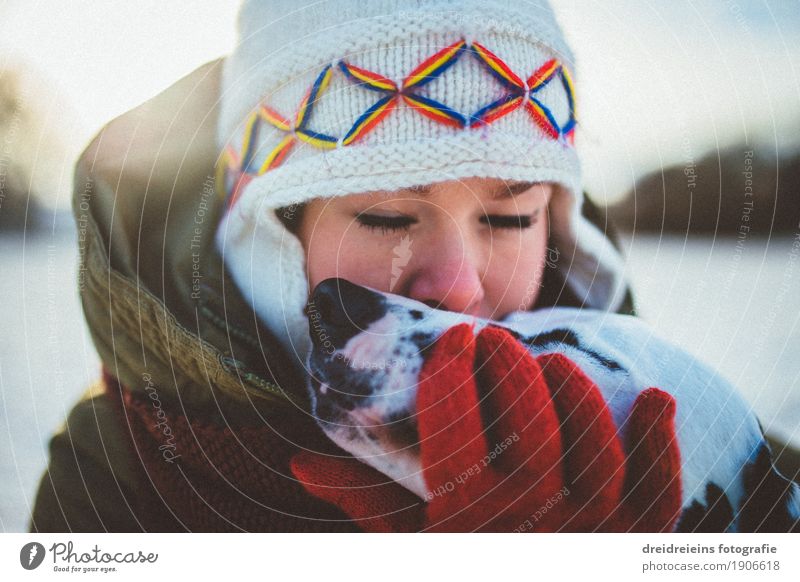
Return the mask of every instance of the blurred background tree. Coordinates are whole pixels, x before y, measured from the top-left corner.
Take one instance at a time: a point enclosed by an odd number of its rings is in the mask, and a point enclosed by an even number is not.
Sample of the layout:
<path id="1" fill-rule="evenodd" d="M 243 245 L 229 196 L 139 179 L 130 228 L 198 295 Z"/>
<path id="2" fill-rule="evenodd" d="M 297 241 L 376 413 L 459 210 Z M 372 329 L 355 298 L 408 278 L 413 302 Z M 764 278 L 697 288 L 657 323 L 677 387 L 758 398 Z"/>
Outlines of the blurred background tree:
<path id="1" fill-rule="evenodd" d="M 71 179 L 71 165 L 75 162 L 65 145 L 68 135 L 68 122 L 75 117 L 70 103 L 48 101 L 53 95 L 51 83 L 37 66 L 23 59 L 0 54 L 0 77 L 0 232 L 10 232 L 41 227 L 48 221 L 45 210 L 59 204 L 59 199 L 66 199 Z M 68 205 L 62 201 L 60 205 L 64 210 Z"/>
<path id="2" fill-rule="evenodd" d="M 30 228 L 36 225 L 39 211 L 37 201 L 30 196 L 31 177 L 30 172 L 30 128 L 32 116 L 21 94 L 19 73 L 13 69 L 0 70 L 0 230 L 5 231 Z"/>
<path id="3" fill-rule="evenodd" d="M 702 235 L 737 236 L 741 232 L 749 236 L 764 236 L 795 232 L 800 228 L 800 152 L 773 152 L 750 148 L 744 144 L 717 152 L 708 153 L 697 162 L 672 166 L 650 172 L 637 179 L 634 186 L 622 200 L 608 207 L 608 216 L 616 226 L 627 232 L 647 232 L 677 235 Z"/>

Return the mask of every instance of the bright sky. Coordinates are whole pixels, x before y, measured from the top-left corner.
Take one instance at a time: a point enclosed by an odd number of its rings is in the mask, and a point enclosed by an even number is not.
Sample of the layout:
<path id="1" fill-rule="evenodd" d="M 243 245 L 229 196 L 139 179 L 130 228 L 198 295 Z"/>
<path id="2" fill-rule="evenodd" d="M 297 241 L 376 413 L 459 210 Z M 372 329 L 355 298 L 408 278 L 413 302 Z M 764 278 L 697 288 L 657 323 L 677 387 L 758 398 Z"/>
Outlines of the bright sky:
<path id="1" fill-rule="evenodd" d="M 587 185 L 595 196 L 613 198 L 629 189 L 633 176 L 692 158 L 696 161 L 707 152 L 746 141 L 759 147 L 759 153 L 794 150 L 800 143 L 800 2 L 796 0 L 579 0 L 556 0 L 560 18 L 578 60 L 579 116 L 583 121 L 582 153 Z"/>
<path id="2" fill-rule="evenodd" d="M 579 145 L 584 162 L 587 186 L 598 198 L 619 196 L 631 186 L 633 178 L 647 171 L 748 139 L 767 149 L 797 147 L 800 137 L 800 3 L 796 0 L 672 0 L 555 0 L 561 21 L 577 57 L 577 84 L 581 129 Z M 0 0 L 0 68 L 12 54 L 20 55 L 46 78 L 49 87 L 41 97 L 48 110 L 48 121 L 64 135 L 67 152 L 59 162 L 57 204 L 66 204 L 75 156 L 103 123 L 155 94 L 202 63 L 228 52 L 234 44 L 236 2 L 205 0 L 167 1 L 138 0 Z"/>

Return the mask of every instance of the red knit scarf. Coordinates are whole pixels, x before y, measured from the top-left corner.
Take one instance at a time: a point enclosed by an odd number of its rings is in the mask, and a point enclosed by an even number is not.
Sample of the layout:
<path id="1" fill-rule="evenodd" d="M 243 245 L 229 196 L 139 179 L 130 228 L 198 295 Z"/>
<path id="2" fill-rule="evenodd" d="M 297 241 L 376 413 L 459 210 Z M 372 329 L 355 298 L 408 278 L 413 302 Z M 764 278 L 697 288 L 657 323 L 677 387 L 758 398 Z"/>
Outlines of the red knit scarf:
<path id="1" fill-rule="evenodd" d="M 103 377 L 107 394 L 115 404 L 133 452 L 134 468 L 141 477 L 134 504 L 140 521 L 147 531 L 358 531 L 341 512 L 309 495 L 295 479 L 288 468 L 290 459 L 302 446 L 322 451 L 331 449 L 323 434 L 294 414 L 278 420 L 270 419 L 271 425 L 230 427 L 188 418 L 164 407 L 158 398 L 148 394 L 133 394 L 104 369 Z"/>

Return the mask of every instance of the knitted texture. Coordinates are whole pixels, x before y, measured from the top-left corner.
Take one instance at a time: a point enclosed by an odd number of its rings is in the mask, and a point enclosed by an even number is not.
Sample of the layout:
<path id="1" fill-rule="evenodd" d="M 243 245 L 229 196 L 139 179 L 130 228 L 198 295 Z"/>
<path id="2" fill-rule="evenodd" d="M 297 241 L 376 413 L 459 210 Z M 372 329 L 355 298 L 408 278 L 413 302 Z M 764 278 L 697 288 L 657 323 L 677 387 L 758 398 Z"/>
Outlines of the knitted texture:
<path id="1" fill-rule="evenodd" d="M 505 330 L 487 326 L 475 338 L 469 326 L 461 324 L 448 330 L 436 343 L 421 372 L 417 406 L 421 456 L 425 481 L 431 491 L 426 508 L 415 509 L 409 493 L 356 460 L 324 459 L 306 452 L 292 459 L 292 470 L 310 492 L 346 511 L 366 531 L 404 531 L 420 522 L 424 531 L 558 531 L 659 532 L 672 530 L 681 511 L 681 462 L 674 424 L 675 400 L 655 387 L 643 392 L 633 404 L 623 439 L 597 386 L 571 360 L 558 353 L 535 358 Z"/>
<path id="2" fill-rule="evenodd" d="M 458 130 L 484 127 L 521 108 L 525 108 L 536 125 L 546 137 L 571 141 L 576 122 L 572 82 L 567 67 L 552 58 L 543 63 L 525 80 L 512 71 L 508 64 L 481 43 L 459 40 L 430 56 L 412 70 L 399 84 L 380 74 L 340 59 L 335 65 L 325 65 L 304 94 L 291 121 L 266 104 L 262 104 L 250 114 L 242 130 L 238 148 L 228 143 L 219 161 L 217 179 L 229 200 L 229 207 L 236 203 L 238 195 L 253 177 L 260 176 L 280 166 L 296 143 L 304 142 L 315 148 L 324 150 L 348 146 L 362 139 L 399 106 L 404 105 L 435 122 Z M 498 98 L 497 91 L 490 91 L 491 101 L 472 112 L 462 112 L 432 97 L 435 92 L 422 90 L 458 63 L 465 54 L 472 55 L 505 92 Z M 362 112 L 343 135 L 338 137 L 312 129 L 310 125 L 315 106 L 325 107 L 324 94 L 337 70 L 347 79 L 370 91 L 378 93 L 377 100 Z M 451 94 L 467 107 L 464 97 L 474 99 L 476 91 L 490 89 L 487 83 L 467 83 L 468 79 L 448 79 L 457 89 L 438 91 L 444 95 Z M 560 79 L 562 92 L 555 105 L 561 105 L 561 122 L 543 99 L 551 80 Z M 260 139 L 267 125 L 281 132 L 270 139 Z M 425 134 L 412 137 L 422 139 Z"/>
<path id="3" fill-rule="evenodd" d="M 128 427 L 132 451 L 150 483 L 143 482 L 139 491 L 137 514 L 148 531 L 169 530 L 201 532 L 268 531 L 353 531 L 343 514 L 319 502 L 299 485 L 289 470 L 289 459 L 300 451 L 299 442 L 316 450 L 328 451 L 332 447 L 324 436 L 313 438 L 315 431 L 296 422 L 275 421 L 272 425 L 241 427 L 222 426 L 194 419 L 154 406 L 154 401 L 145 394 L 136 394 L 123 386 L 105 370 L 103 376 L 106 392 L 123 416 L 122 426 Z M 152 495 L 145 494 L 152 485 Z"/>
<path id="4" fill-rule="evenodd" d="M 417 496 L 368 466 L 358 461 L 324 456 L 305 451 L 297 454 L 291 461 L 292 472 L 310 493 L 341 509 L 354 520 L 357 526 L 366 532 L 419 532 L 424 523 L 424 506 Z"/>
<path id="5" fill-rule="evenodd" d="M 573 58 L 547 1 L 513 2 L 509 0 L 304 0 L 244 1 L 239 21 L 239 43 L 225 63 L 217 137 L 218 146 L 217 185 L 229 208 L 219 228 L 217 242 L 234 281 L 260 318 L 301 362 L 311 345 L 303 310 L 308 293 L 303 247 L 276 216 L 278 211 L 291 215 L 298 205 L 313 199 L 376 191 L 393 191 L 418 185 L 476 177 L 554 184 L 556 192 L 551 201 L 550 220 L 552 239 L 563 258 L 558 266 L 568 284 L 589 307 L 615 310 L 624 298 L 623 261 L 604 235 L 581 216 L 582 196 L 580 164 L 572 142 L 578 120 L 572 74 Z"/>

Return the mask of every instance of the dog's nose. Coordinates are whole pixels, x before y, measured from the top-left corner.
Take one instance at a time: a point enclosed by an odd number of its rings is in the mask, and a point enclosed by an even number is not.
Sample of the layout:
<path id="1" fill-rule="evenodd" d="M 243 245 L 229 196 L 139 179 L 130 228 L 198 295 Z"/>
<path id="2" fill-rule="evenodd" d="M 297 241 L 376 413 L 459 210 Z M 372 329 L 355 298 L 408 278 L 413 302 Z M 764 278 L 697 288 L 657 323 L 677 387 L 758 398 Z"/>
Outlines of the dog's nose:
<path id="1" fill-rule="evenodd" d="M 329 278 L 316 285 L 306 308 L 312 339 L 318 347 L 330 341 L 335 348 L 343 347 L 350 338 L 364 330 L 373 322 L 384 316 L 386 312 L 386 301 L 383 295 L 340 278 Z"/>

